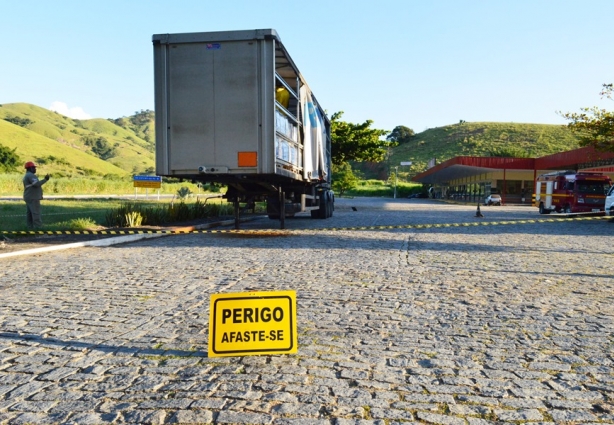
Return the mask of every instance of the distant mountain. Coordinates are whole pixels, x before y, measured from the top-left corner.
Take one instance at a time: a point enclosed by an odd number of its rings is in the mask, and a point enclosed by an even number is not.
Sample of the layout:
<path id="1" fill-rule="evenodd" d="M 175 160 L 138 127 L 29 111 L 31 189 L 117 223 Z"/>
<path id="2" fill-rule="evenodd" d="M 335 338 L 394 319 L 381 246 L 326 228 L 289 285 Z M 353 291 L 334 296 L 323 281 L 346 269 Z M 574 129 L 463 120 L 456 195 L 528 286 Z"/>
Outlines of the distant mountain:
<path id="1" fill-rule="evenodd" d="M 435 159 L 437 164 L 457 156 L 493 156 L 516 157 L 538 157 L 574 149 L 579 147 L 579 138 L 564 126 L 559 125 L 485 122 L 461 122 L 457 124 L 430 129 L 417 134 L 407 141 L 391 149 L 391 154 L 386 164 L 355 164 L 359 170 L 363 172 L 367 178 L 386 178 L 390 167 L 399 166 L 399 174 L 407 178 L 426 170 L 429 160 Z M 400 166 L 400 162 L 412 162 L 411 168 Z"/>
<path id="2" fill-rule="evenodd" d="M 13 149 L 23 162 L 32 160 L 41 164 L 41 171 L 65 176 L 88 175 L 116 175 L 121 176 L 154 171 L 154 158 L 153 111 L 139 111 L 134 116 L 115 119 L 97 119 L 81 120 L 73 119 L 34 105 L 24 103 L 0 104 L 0 145 Z"/>

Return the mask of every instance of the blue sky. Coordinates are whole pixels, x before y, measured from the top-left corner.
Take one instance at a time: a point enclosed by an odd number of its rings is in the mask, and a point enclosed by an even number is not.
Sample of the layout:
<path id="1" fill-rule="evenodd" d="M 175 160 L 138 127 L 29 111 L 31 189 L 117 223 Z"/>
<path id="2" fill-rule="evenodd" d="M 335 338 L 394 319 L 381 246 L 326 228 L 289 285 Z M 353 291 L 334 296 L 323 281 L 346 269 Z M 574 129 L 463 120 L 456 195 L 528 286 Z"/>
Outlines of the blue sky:
<path id="1" fill-rule="evenodd" d="M 419 131 L 465 120 L 562 124 L 566 122 L 556 111 L 578 111 L 581 107 L 594 105 L 612 109 L 613 103 L 598 96 L 602 84 L 614 82 L 614 31 L 611 20 L 614 15 L 614 0 L 477 0 L 279 1 L 212 1 L 206 0 L 140 1 L 1 0 L 0 33 L 3 44 L 0 66 L 0 103 L 27 102 L 77 117 L 118 118 L 142 109 L 153 109 L 152 34 L 266 28 L 275 28 L 321 104 L 329 113 L 344 110 L 343 120 L 357 122 L 373 119 L 374 127 L 390 131 L 399 124 Z"/>

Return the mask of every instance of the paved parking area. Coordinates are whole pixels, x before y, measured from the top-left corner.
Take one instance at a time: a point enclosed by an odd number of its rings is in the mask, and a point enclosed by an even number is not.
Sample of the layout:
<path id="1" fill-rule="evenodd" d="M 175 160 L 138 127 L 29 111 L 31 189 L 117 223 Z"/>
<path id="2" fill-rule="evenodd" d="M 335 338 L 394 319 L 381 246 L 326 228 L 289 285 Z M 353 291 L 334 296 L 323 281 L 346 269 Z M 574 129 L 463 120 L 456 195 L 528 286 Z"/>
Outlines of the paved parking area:
<path id="1" fill-rule="evenodd" d="M 474 218 L 476 208 L 422 200 L 341 199 L 331 220 L 287 219 L 287 232 L 277 232 L 278 222 L 263 219 L 245 223 L 244 228 L 272 230 L 261 234 L 210 233 L 171 236 L 103 248 L 88 248 L 0 259 L 0 423 L 77 423 L 372 424 L 422 423 L 441 424 L 569 424 L 614 423 L 614 223 L 607 220 L 415 229 L 325 230 L 321 227 L 380 226 L 431 223 L 463 223 L 542 218 L 530 207 L 481 207 L 485 218 Z M 209 298 L 212 293 L 255 291 L 297 290 L 299 349 L 296 355 L 207 358 Z"/>

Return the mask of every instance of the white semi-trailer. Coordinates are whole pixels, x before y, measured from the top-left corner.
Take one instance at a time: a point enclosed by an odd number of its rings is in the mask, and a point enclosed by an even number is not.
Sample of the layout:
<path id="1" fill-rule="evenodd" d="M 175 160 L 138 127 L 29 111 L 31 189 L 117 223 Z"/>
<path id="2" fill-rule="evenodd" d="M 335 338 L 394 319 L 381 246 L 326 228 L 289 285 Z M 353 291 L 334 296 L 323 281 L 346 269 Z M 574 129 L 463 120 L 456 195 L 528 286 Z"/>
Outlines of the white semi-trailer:
<path id="1" fill-rule="evenodd" d="M 219 183 L 229 187 L 224 197 L 235 206 L 235 224 L 238 229 L 240 204 L 266 200 L 268 217 L 281 220 L 282 229 L 286 218 L 299 212 L 310 211 L 313 218 L 327 218 L 333 215 L 334 197 L 331 187 L 331 149 L 330 122 L 274 29 L 153 35 L 154 57 L 156 144 L 156 175 Z"/>

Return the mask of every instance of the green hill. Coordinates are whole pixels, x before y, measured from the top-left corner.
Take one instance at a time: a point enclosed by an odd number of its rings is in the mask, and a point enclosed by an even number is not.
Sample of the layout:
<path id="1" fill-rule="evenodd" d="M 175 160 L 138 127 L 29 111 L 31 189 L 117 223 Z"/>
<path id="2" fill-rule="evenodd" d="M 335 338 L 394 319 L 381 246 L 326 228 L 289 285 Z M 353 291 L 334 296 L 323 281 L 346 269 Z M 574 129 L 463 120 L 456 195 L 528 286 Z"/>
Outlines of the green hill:
<path id="1" fill-rule="evenodd" d="M 154 152 L 155 148 L 155 115 L 154 111 L 148 110 L 135 111 L 135 114 L 129 117 L 124 117 L 113 120 L 113 123 L 134 133 L 138 137 L 143 140 L 148 144 L 148 149 Z"/>
<path id="2" fill-rule="evenodd" d="M 154 112 L 149 110 L 136 111 L 133 116 L 114 119 L 76 120 L 34 105 L 22 103 L 0 105 L 0 144 L 14 150 L 23 162 L 30 159 L 45 165 L 43 172 L 69 176 L 114 174 L 124 176 L 140 173 L 150 173 L 154 171 Z M 408 179 L 412 176 L 427 169 L 428 161 L 434 158 L 438 164 L 456 156 L 498 156 L 537 157 L 573 149 L 579 147 L 579 139 L 565 127 L 560 125 L 505 123 L 461 123 L 430 129 L 416 135 L 393 149 L 387 162 L 382 164 L 356 163 L 352 167 L 362 172 L 365 178 L 385 179 L 389 174 L 389 168 L 406 161 L 414 163 L 411 168 L 400 166 L 399 175 L 401 179 Z"/>
<path id="3" fill-rule="evenodd" d="M 529 124 L 515 123 L 462 122 L 458 124 L 430 129 L 415 135 L 408 141 L 393 148 L 389 160 L 390 166 L 395 166 L 404 161 L 412 161 L 412 166 L 409 175 L 414 175 L 427 169 L 428 161 L 435 158 L 437 164 L 457 156 L 495 156 L 518 157 L 538 157 L 578 148 L 579 140 L 572 132 L 562 125 Z M 407 175 L 408 169 L 401 166 L 398 173 Z"/>
<path id="4" fill-rule="evenodd" d="M 87 175 L 106 175 L 111 174 L 120 175 L 127 175 L 126 171 L 87 152 L 69 147 L 60 142 L 41 135 L 35 132 L 10 123 L 0 119 L 0 144 L 14 150 L 24 164 L 28 160 L 33 160 L 39 164 L 41 172 L 62 176 Z"/>
<path id="5" fill-rule="evenodd" d="M 16 147 L 16 154 L 23 160 L 32 159 L 46 165 L 45 171 L 61 175 L 103 175 L 107 174 L 126 175 L 153 172 L 154 162 L 153 123 L 128 126 L 117 125 L 116 120 L 95 119 L 85 120 L 76 120 L 34 105 L 22 103 L 0 105 L 0 144 L 12 149 Z M 151 111 L 140 111 L 149 117 Z M 149 138 L 144 140 L 139 135 Z"/>

